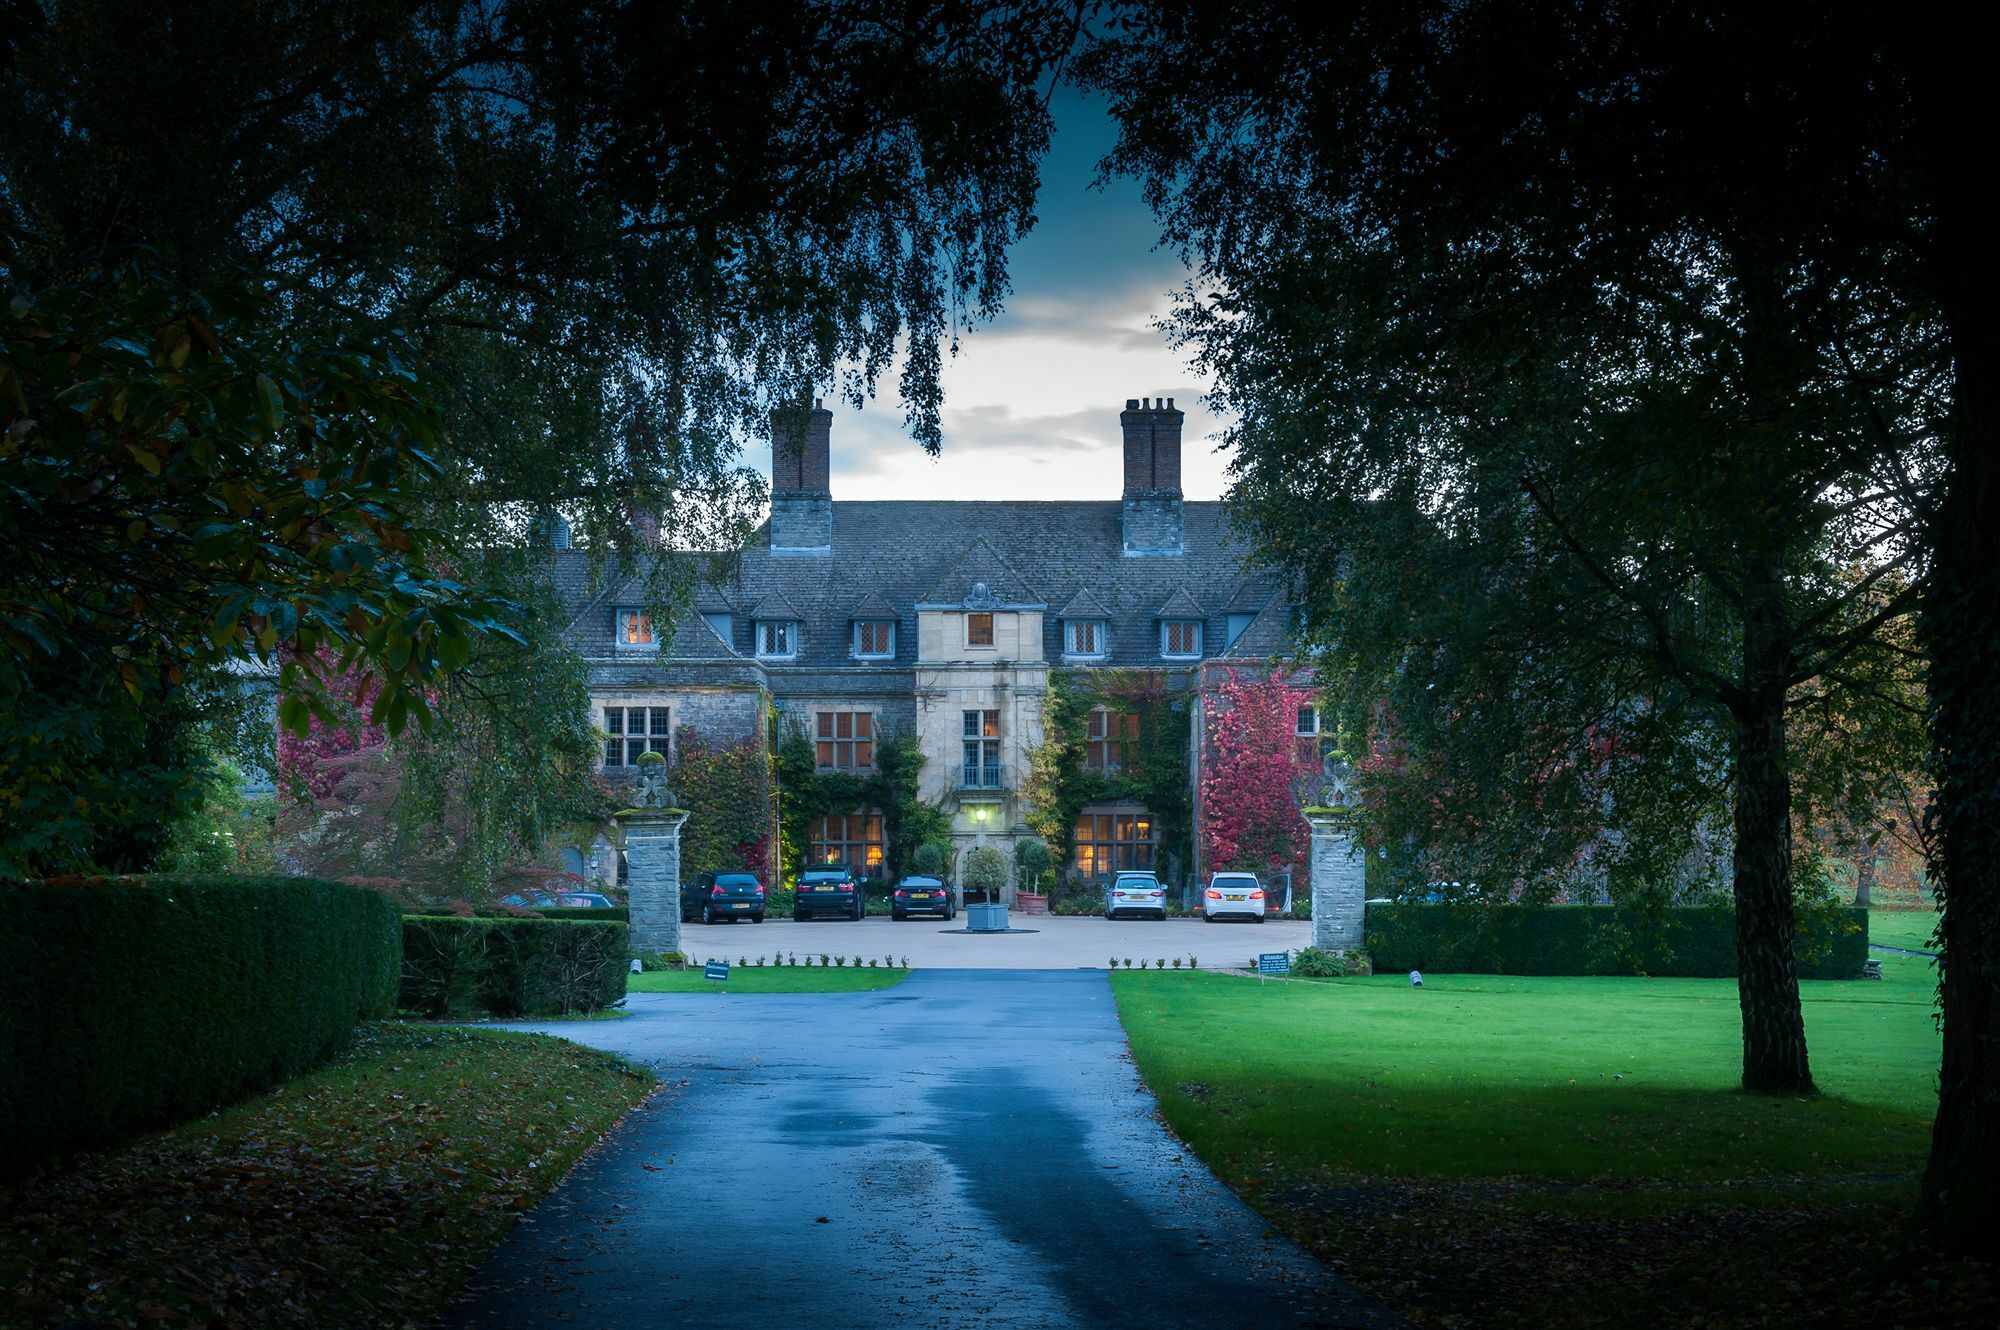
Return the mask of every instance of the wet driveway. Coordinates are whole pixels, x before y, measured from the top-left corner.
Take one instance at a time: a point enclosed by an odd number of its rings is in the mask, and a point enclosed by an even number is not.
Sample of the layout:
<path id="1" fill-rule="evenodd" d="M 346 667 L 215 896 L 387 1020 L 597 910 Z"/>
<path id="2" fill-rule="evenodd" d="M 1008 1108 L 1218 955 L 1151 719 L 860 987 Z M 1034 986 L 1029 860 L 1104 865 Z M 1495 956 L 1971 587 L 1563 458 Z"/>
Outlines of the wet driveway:
<path id="1" fill-rule="evenodd" d="M 919 971 L 898 987 L 873 993 L 809 995 L 633 995 L 630 1019 L 541 1027 L 654 1067 L 670 1087 L 628 1118 L 497 1250 L 443 1324 L 455 1327 L 781 1327 L 1346 1326 L 1386 1324 L 1372 1305 L 1248 1211 L 1160 1126 L 1130 1061 L 1102 971 Z"/>

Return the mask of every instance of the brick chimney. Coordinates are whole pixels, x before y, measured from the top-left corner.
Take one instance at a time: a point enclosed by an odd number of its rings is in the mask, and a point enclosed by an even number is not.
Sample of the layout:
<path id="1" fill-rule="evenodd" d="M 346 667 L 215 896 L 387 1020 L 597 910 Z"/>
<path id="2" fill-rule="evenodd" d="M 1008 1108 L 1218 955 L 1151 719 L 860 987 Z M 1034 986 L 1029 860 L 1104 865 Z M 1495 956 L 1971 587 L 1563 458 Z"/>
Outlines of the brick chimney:
<path id="1" fill-rule="evenodd" d="M 771 413 L 772 471 L 772 505 L 769 540 L 774 553 L 831 554 L 832 509 L 829 478 L 831 412 L 816 398 L 810 411 L 796 408 Z"/>
<path id="2" fill-rule="evenodd" d="M 1129 399 L 1120 417 L 1123 437 L 1124 483 L 1122 512 L 1123 546 L 1126 556 L 1183 553 L 1182 497 L 1180 460 L 1183 413 L 1174 408 L 1173 399 Z"/>

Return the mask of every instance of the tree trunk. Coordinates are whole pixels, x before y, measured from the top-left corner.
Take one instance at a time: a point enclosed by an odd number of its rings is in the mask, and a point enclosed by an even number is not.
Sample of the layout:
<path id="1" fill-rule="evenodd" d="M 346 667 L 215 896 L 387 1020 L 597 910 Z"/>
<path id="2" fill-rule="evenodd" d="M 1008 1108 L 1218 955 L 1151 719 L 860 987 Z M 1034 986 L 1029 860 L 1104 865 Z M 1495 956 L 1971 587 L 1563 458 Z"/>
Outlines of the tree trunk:
<path id="1" fill-rule="evenodd" d="M 1931 522 L 1932 571 L 1918 627 L 1930 666 L 1934 841 L 1933 888 L 1941 910 L 1943 1040 L 1939 1104 L 1919 1210 L 1946 1245 L 1987 1260 L 2000 1259 L 2000 395 L 2000 329 L 1994 312 L 2000 289 L 1987 219 L 1977 210 L 1975 174 L 1950 146 L 1976 122 L 1957 118 L 1982 113 L 1973 100 L 1988 95 L 1976 76 L 1975 60 L 1961 41 L 1927 79 L 1937 225 L 1934 280 L 1951 332 L 1956 396 L 1944 491 Z"/>
<path id="2" fill-rule="evenodd" d="M 1780 561 L 1775 556 L 1764 559 L 1750 581 L 1743 634 L 1746 698 L 1736 710 L 1734 829 L 1735 935 L 1743 1035 L 1743 1089 L 1767 1093 L 1811 1093 L 1815 1090 L 1808 1061 L 1795 954 L 1796 923 L 1791 874 L 1790 782 L 1785 729 L 1785 642 Z"/>

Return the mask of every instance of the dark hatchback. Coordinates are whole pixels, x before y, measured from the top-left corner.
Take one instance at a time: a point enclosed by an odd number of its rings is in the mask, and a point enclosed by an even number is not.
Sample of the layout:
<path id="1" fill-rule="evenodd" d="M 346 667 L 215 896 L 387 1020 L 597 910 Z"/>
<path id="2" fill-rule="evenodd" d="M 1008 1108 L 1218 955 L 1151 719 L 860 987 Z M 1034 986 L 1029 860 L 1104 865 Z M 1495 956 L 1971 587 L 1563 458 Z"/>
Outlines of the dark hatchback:
<path id="1" fill-rule="evenodd" d="M 862 882 L 849 868 L 838 865 L 825 865 L 804 870 L 794 891 L 793 919 L 799 922 L 818 915 L 828 915 L 855 920 L 862 919 L 866 910 Z"/>
<path id="2" fill-rule="evenodd" d="M 954 917 L 955 911 L 950 890 L 943 881 L 935 877 L 907 876 L 898 881 L 892 896 L 892 920 L 904 920 L 915 914 L 934 914 L 948 921 Z"/>
<path id="3" fill-rule="evenodd" d="M 684 885 L 681 896 L 681 918 L 684 923 L 699 918 L 703 924 L 712 924 L 727 919 L 748 918 L 754 923 L 762 923 L 766 912 L 766 890 L 756 875 L 745 872 L 704 872 L 692 882 Z"/>

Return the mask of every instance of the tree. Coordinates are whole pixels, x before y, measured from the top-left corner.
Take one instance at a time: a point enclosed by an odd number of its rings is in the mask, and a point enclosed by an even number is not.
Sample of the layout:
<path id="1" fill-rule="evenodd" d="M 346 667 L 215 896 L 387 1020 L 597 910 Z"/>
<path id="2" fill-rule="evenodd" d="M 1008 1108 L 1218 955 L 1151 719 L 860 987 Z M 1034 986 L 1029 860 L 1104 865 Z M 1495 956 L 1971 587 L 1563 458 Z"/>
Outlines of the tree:
<path id="1" fill-rule="evenodd" d="M 1489 893 L 1527 890 L 1576 861 L 1592 806 L 1619 832 L 1596 846 L 1626 882 L 1658 867 L 1649 829 L 1691 838 L 1711 805 L 1726 810 L 1748 1089 L 1802 1091 L 1813 1086 L 1797 992 L 1791 837 L 1795 760 L 1786 735 L 1803 708 L 1863 712 L 1910 660 L 1892 627 L 1915 610 L 1924 549 L 1917 519 L 1936 474 L 1948 403 L 1940 321 L 1918 289 L 1910 200 L 1887 174 L 1905 159 L 1908 86 L 1885 75 L 1868 26 L 1717 5 L 1638 15 L 1612 5 L 1565 9 L 1498 3 L 1365 5 L 1327 14 L 1274 3 L 1152 5 L 1093 52 L 1085 73 L 1110 93 L 1122 133 L 1109 165 L 1143 178 L 1170 241 L 1198 259 L 1205 295 L 1189 289 L 1171 324 L 1217 380 L 1219 404 L 1236 413 L 1232 492 L 1260 554 L 1299 579 L 1307 638 L 1323 650 L 1350 720 L 1385 700 L 1457 837 L 1450 851 Z"/>

